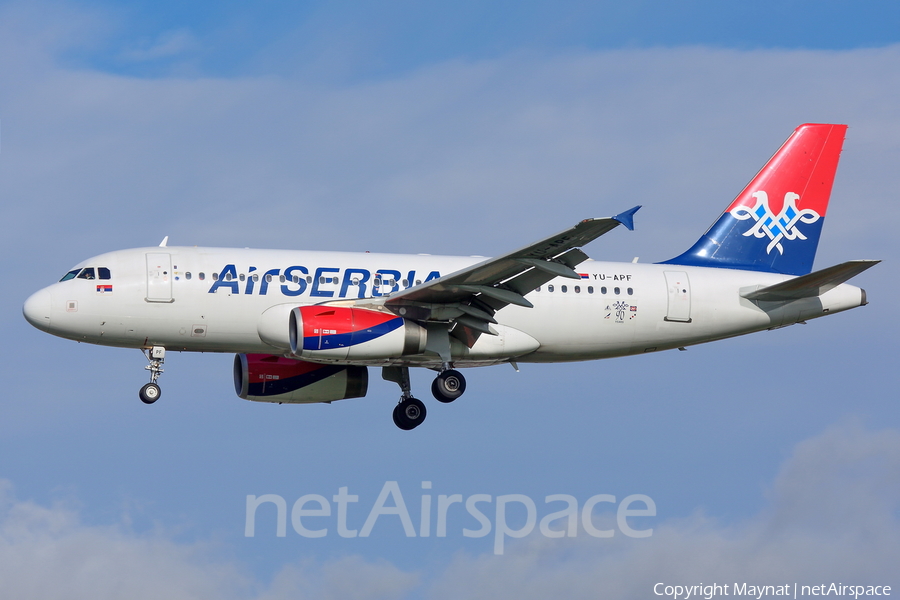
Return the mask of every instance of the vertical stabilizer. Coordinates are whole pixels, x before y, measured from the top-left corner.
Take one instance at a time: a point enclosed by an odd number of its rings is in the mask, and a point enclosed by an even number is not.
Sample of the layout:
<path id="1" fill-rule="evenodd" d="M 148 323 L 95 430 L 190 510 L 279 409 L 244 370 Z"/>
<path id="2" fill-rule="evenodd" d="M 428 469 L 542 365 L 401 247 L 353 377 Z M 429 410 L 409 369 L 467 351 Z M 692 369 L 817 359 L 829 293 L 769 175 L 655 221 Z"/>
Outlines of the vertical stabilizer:
<path id="1" fill-rule="evenodd" d="M 830 196 L 847 126 L 832 124 L 805 124 L 799 126 L 713 225 L 686 253 L 663 263 L 772 272 L 793 275 L 804 275 L 811 271 Z"/>

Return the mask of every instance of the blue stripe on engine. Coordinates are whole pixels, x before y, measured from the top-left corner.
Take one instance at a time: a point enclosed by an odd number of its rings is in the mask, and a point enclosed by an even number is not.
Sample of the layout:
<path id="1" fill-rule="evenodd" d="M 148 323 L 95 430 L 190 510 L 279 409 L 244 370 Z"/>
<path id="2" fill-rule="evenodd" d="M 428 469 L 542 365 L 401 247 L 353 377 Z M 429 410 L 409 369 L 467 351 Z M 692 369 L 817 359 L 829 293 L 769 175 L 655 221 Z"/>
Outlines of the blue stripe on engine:
<path id="1" fill-rule="evenodd" d="M 311 385 L 338 373 L 348 368 L 344 365 L 322 365 L 321 368 L 296 376 L 275 380 L 267 380 L 248 384 L 248 396 L 257 397 L 265 397 L 286 394 Z"/>
<path id="2" fill-rule="evenodd" d="M 303 350 L 323 350 L 346 347 L 365 343 L 382 336 L 401 327 L 403 323 L 403 317 L 397 317 L 379 325 L 361 330 L 346 333 L 303 337 Z"/>

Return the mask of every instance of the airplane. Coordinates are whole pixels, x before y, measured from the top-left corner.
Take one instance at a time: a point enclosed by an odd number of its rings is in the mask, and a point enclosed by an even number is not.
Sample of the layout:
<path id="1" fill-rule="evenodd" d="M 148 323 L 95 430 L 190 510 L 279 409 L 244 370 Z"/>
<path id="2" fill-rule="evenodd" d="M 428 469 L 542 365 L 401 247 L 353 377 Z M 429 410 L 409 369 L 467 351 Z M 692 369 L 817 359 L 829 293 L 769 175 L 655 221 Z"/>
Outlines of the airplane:
<path id="1" fill-rule="evenodd" d="M 23 315 L 35 328 L 78 342 L 141 349 L 149 361 L 150 382 L 140 388 L 139 399 L 150 405 L 162 395 L 158 382 L 167 351 L 236 352 L 233 373 L 236 395 L 246 400 L 295 404 L 325 402 L 366 396 L 369 367 L 380 367 L 383 379 L 399 384 L 402 396 L 393 411 L 394 424 L 405 431 L 419 426 L 426 417 L 426 405 L 412 395 L 408 369 L 419 366 L 437 371 L 431 391 L 439 402 L 450 403 L 467 391 L 461 368 L 506 364 L 581 361 L 664 351 L 804 322 L 867 304 L 866 292 L 845 282 L 881 261 L 855 260 L 811 272 L 846 131 L 847 125 L 808 124 L 800 125 L 700 239 L 683 254 L 657 264 L 592 261 L 580 247 L 622 225 L 632 231 L 637 206 L 611 217 L 586 219 L 563 231 L 496 258 L 168 246 L 166 237 L 159 246 L 115 251 L 83 260 L 53 284 L 31 295 L 24 304 Z"/>

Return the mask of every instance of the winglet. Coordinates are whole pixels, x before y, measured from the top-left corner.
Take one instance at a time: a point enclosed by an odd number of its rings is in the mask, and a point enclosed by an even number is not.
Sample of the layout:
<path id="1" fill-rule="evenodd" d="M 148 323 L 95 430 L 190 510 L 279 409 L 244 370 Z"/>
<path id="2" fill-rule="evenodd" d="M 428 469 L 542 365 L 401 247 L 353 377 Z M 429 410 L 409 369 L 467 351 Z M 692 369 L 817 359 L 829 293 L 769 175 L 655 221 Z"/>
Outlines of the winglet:
<path id="1" fill-rule="evenodd" d="M 167 245 L 168 240 L 169 236 L 165 236 L 161 243 L 160 242 L 159 247 L 166 247 Z"/>
<path id="2" fill-rule="evenodd" d="M 623 225 L 629 230 L 634 230 L 634 221 L 633 223 L 634 214 L 641 208 L 641 204 L 630 209 L 612 217 L 612 219 L 617 221 Z"/>

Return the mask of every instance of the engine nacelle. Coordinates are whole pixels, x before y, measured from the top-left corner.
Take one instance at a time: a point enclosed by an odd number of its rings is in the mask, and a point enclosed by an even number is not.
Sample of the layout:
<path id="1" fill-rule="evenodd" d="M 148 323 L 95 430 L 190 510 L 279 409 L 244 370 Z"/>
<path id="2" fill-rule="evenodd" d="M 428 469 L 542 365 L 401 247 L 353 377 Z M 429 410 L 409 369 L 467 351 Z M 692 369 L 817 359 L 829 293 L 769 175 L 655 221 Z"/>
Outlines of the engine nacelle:
<path id="1" fill-rule="evenodd" d="M 290 314 L 289 332 L 291 353 L 299 357 L 321 360 L 376 360 L 418 354 L 424 351 L 427 339 L 427 331 L 417 324 L 391 313 L 358 308 L 323 305 L 295 307 Z"/>
<path id="2" fill-rule="evenodd" d="M 236 354 L 234 364 L 234 382 L 237 395 L 241 398 L 253 401 L 299 403 L 329 402 L 342 399 L 362 397 L 366 395 L 368 382 L 367 367 L 320 364 L 268 354 Z"/>
<path id="3" fill-rule="evenodd" d="M 290 349 L 289 331 L 290 317 L 290 312 L 298 305 L 295 303 L 277 305 L 270 307 L 260 315 L 257 324 L 257 333 L 262 341 L 276 348 L 281 349 L 286 351 Z"/>

